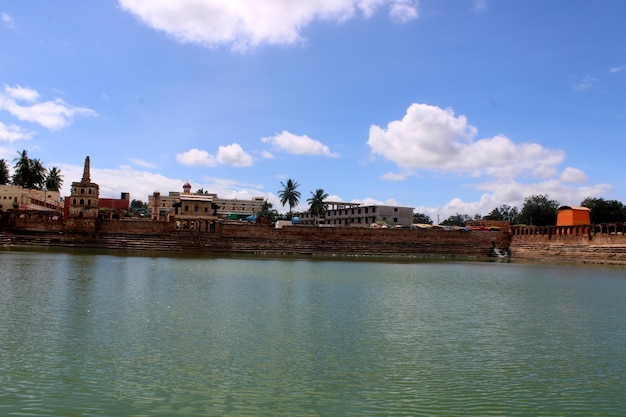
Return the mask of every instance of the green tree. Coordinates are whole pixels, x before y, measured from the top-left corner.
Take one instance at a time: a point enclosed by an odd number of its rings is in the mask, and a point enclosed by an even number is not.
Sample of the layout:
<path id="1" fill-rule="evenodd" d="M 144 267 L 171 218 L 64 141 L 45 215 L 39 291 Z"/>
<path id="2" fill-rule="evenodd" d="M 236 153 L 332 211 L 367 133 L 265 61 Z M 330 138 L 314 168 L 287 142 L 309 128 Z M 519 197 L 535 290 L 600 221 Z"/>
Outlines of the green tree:
<path id="1" fill-rule="evenodd" d="M 52 167 L 48 172 L 45 181 L 45 189 L 52 191 L 59 191 L 63 183 L 61 172 L 57 167 Z"/>
<path id="2" fill-rule="evenodd" d="M 31 161 L 26 150 L 22 150 L 24 151 L 18 152 L 19 157 L 14 159 L 15 164 L 12 179 L 12 184 L 20 187 L 28 188 L 29 182 L 31 175 Z"/>
<path id="3" fill-rule="evenodd" d="M 265 200 L 260 210 L 256 213 L 258 219 L 259 218 L 265 218 L 269 220 L 269 222 L 271 222 L 275 220 L 277 216 L 277 212 L 273 208 L 273 204 L 266 200 Z"/>
<path id="4" fill-rule="evenodd" d="M 144 202 L 140 200 L 134 199 L 133 199 L 130 204 L 131 211 L 133 209 L 147 209 L 147 203 Z"/>
<path id="5" fill-rule="evenodd" d="M 325 200 L 329 195 L 322 189 L 316 189 L 316 191 L 311 193 L 311 197 L 307 201 L 310 206 L 309 211 L 315 218 L 315 222 L 317 223 L 319 217 L 324 215 L 326 213 L 327 207 Z"/>
<path id="6" fill-rule="evenodd" d="M 8 184 L 10 180 L 8 168 L 6 161 L 4 159 L 0 159 L 0 185 L 4 185 Z"/>
<path id="7" fill-rule="evenodd" d="M 556 223 L 559 204 L 557 201 L 549 199 L 549 196 L 545 195 L 533 195 L 526 198 L 523 206 L 516 221 L 520 224 L 534 225 L 538 226 L 555 225 Z"/>
<path id="8" fill-rule="evenodd" d="M 512 207 L 505 204 L 498 208 L 494 208 L 488 215 L 483 218 L 487 220 L 492 220 L 507 221 L 511 223 L 511 224 L 515 224 L 519 213 L 517 207 Z"/>
<path id="9" fill-rule="evenodd" d="M 281 182 L 283 189 L 278 192 L 278 196 L 280 197 L 283 208 L 287 203 L 289 206 L 289 213 L 292 213 L 292 208 L 298 204 L 301 196 L 300 192 L 296 190 L 299 186 L 299 184 L 291 179 L 288 179 L 286 183 Z"/>
<path id="10" fill-rule="evenodd" d="M 14 172 L 12 178 L 13 185 L 21 186 L 30 189 L 43 189 L 45 183 L 47 171 L 39 159 L 30 159 L 26 150 L 22 150 L 24 151 L 18 152 L 19 156 L 13 160 L 16 162 L 14 168 Z"/>
<path id="11" fill-rule="evenodd" d="M 455 226 L 464 227 L 466 223 L 468 220 L 472 220 L 472 217 L 466 214 L 458 214 L 458 213 L 454 215 L 449 217 L 442 222 L 441 221 L 441 225 L 448 226 Z"/>
<path id="12" fill-rule="evenodd" d="M 28 188 L 40 190 L 44 188 L 47 175 L 47 170 L 39 159 L 31 159 L 31 167 L 29 184 Z"/>
<path id="13" fill-rule="evenodd" d="M 431 218 L 427 215 L 423 213 L 414 213 L 413 216 L 413 223 L 420 224 L 433 224 L 433 222 Z"/>
<path id="14" fill-rule="evenodd" d="M 589 197 L 582 201 L 580 205 L 591 209 L 590 214 L 591 222 L 595 224 L 605 223 L 622 222 L 626 221 L 626 206 L 622 203 L 616 200 L 606 200 L 602 198 L 593 198 Z"/>

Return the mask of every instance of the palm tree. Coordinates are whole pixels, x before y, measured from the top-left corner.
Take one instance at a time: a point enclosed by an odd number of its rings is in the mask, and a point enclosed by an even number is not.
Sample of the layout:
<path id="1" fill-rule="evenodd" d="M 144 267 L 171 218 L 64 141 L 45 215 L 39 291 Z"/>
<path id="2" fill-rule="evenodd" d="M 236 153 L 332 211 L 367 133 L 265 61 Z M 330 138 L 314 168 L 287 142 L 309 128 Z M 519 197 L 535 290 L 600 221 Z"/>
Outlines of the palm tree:
<path id="1" fill-rule="evenodd" d="M 311 197 L 307 201 L 310 205 L 309 211 L 315 218 L 316 224 L 319 216 L 323 216 L 326 212 L 327 206 L 324 201 L 328 196 L 327 192 L 326 194 L 323 189 L 317 189 L 315 192 L 311 192 Z"/>
<path id="2" fill-rule="evenodd" d="M 14 172 L 12 177 L 12 181 L 13 185 L 21 186 L 27 189 L 29 184 L 29 180 L 31 176 L 31 161 L 28 155 L 26 150 L 21 151 L 23 152 L 18 152 L 19 157 L 14 159 L 16 163 L 14 167 Z"/>
<path id="3" fill-rule="evenodd" d="M 59 191 L 62 185 L 63 181 L 62 177 L 61 172 L 57 167 L 52 167 L 48 172 L 48 174 L 45 180 L 45 188 L 50 191 Z"/>
<path id="4" fill-rule="evenodd" d="M 4 159 L 0 159 L 0 185 L 4 185 L 8 184 L 10 179 L 9 176 L 8 167 L 5 160 Z"/>
<path id="5" fill-rule="evenodd" d="M 31 175 L 28 188 L 34 189 L 38 189 L 40 190 L 44 188 L 46 182 L 46 178 L 47 170 L 39 159 L 34 159 L 30 161 L 31 163 Z"/>
<path id="6" fill-rule="evenodd" d="M 299 191 L 297 191 L 299 184 L 291 179 L 288 179 L 286 184 L 282 183 L 283 189 L 278 192 L 278 196 L 281 198 L 281 202 L 283 206 L 283 208 L 288 202 L 289 206 L 289 214 L 292 210 L 292 207 L 297 205 L 299 201 L 301 195 Z"/>

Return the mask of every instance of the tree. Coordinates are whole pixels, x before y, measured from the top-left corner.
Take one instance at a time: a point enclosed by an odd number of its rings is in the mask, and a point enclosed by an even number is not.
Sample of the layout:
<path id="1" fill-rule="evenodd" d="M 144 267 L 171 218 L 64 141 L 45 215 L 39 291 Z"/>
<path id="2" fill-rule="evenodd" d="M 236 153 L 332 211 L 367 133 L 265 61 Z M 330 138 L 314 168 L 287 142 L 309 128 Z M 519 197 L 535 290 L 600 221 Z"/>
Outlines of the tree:
<path id="1" fill-rule="evenodd" d="M 311 193 L 311 197 L 307 201 L 310 205 L 309 211 L 315 218 L 317 223 L 318 217 L 323 216 L 326 212 L 327 206 L 324 200 L 329 196 L 325 193 L 323 189 L 316 189 L 316 191 Z"/>
<path id="2" fill-rule="evenodd" d="M 13 185 L 21 186 L 30 189 L 42 189 L 45 184 L 47 170 L 43 165 L 39 159 L 30 159 L 26 150 L 18 152 L 19 156 L 13 160 L 17 162 L 14 167 L 14 173 L 12 179 Z"/>
<path id="3" fill-rule="evenodd" d="M 517 207 L 512 207 L 505 204 L 498 208 L 494 208 L 488 215 L 483 218 L 486 220 L 492 220 L 507 221 L 512 224 L 515 224 L 517 217 L 519 213 Z"/>
<path id="4" fill-rule="evenodd" d="M 0 159 L 0 185 L 5 185 L 9 183 L 10 179 L 8 169 L 8 167 L 5 160 L 4 159 Z"/>
<path id="5" fill-rule="evenodd" d="M 50 191 L 59 191 L 63 183 L 61 172 L 57 167 L 52 167 L 48 172 L 47 176 L 45 180 L 45 188 Z"/>
<path id="6" fill-rule="evenodd" d="M 28 188 L 32 189 L 36 189 L 40 190 L 44 188 L 47 175 L 47 170 L 39 159 L 31 159 L 31 168 L 29 184 Z"/>
<path id="7" fill-rule="evenodd" d="M 556 200 L 550 200 L 547 195 L 534 195 L 527 197 L 517 219 L 519 224 L 523 224 L 540 226 L 553 225 L 557 224 L 556 223 L 559 204 Z"/>
<path id="8" fill-rule="evenodd" d="M 291 213 L 293 206 L 296 206 L 299 202 L 301 195 L 299 191 L 297 191 L 299 184 L 291 179 L 288 179 L 286 183 L 281 182 L 283 189 L 278 192 L 278 196 L 280 197 L 283 208 L 287 203 L 289 206 L 289 213 Z"/>
<path id="9" fill-rule="evenodd" d="M 473 218 L 466 214 L 461 215 L 457 213 L 457 214 L 449 217 L 441 223 L 441 225 L 448 226 L 455 226 L 464 227 L 467 221 L 472 219 Z"/>
<path id="10" fill-rule="evenodd" d="M 130 208 L 133 209 L 147 209 L 147 203 L 146 203 L 140 200 L 134 199 L 133 199 L 130 204 Z"/>
<path id="11" fill-rule="evenodd" d="M 626 221 L 626 206 L 622 203 L 616 200 L 606 200 L 602 198 L 593 198 L 589 197 L 582 201 L 580 205 L 590 209 L 591 222 L 595 224 L 605 223 L 622 222 Z"/>
<path id="12" fill-rule="evenodd" d="M 31 164 L 30 159 L 26 150 L 21 151 L 23 152 L 18 152 L 19 157 L 14 159 L 15 162 L 14 171 L 12 178 L 12 184 L 17 186 L 21 186 L 28 189 L 29 180 L 31 176 Z"/>
<path id="13" fill-rule="evenodd" d="M 433 222 L 431 218 L 427 215 L 423 213 L 414 213 L 413 216 L 413 223 L 420 224 L 433 224 Z"/>
<path id="14" fill-rule="evenodd" d="M 256 213 L 258 219 L 259 218 L 264 218 L 268 219 L 269 223 L 275 220 L 277 216 L 276 210 L 273 209 L 273 204 L 266 200 L 265 200 L 260 210 Z"/>

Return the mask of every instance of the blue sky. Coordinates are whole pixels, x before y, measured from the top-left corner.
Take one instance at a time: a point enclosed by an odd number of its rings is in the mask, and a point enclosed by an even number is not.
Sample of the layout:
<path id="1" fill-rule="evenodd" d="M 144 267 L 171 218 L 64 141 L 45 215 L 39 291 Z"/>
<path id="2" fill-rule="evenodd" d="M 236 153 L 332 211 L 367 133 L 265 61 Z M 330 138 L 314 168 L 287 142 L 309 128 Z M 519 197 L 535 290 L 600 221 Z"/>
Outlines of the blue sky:
<path id="1" fill-rule="evenodd" d="M 325 189 L 331 200 L 409 206 L 440 220 L 455 214 L 486 214 L 503 203 L 520 208 L 528 195 L 545 194 L 563 204 L 576 205 L 588 196 L 626 201 L 623 161 L 626 145 L 626 4 L 623 0 L 420 0 L 179 0 L 175 2 L 148 0 L 33 2 L 0 0 L 0 155 L 11 167 L 22 148 L 49 167 L 60 167 L 67 195 L 71 182 L 80 180 L 85 156 L 91 157 L 92 180 L 100 184 L 102 197 L 118 197 L 121 191 L 145 202 L 152 192 L 181 191 L 184 181 L 225 198 L 266 197 L 283 213 L 277 194 L 289 177 L 300 184 L 301 209 L 306 209 L 306 199 L 318 188 Z"/>

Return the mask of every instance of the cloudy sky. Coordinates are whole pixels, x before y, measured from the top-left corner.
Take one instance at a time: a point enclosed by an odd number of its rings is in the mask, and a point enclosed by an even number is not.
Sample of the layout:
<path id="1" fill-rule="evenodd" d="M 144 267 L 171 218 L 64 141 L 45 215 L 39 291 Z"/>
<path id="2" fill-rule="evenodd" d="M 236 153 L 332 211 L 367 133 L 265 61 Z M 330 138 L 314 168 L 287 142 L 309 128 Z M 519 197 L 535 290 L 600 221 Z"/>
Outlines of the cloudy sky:
<path id="1" fill-rule="evenodd" d="M 312 192 L 321 187 L 331 200 L 408 206 L 442 220 L 452 214 L 484 214 L 503 204 L 520 207 L 528 195 L 545 194 L 563 204 L 579 204 L 586 196 L 626 201 L 624 158 L 626 149 L 626 2 L 622 0 L 187 0 L 122 0 L 39 2 L 0 0 L 0 155 L 12 169 L 17 152 L 26 149 L 30 157 L 61 169 L 66 195 L 72 181 L 80 180 L 85 156 L 91 157 L 92 180 L 100 184 L 102 197 L 117 197 L 123 191 L 144 202 L 152 192 L 180 191 L 184 181 L 225 198 L 266 197 L 282 212 L 277 193 L 289 177 L 300 184 L 302 210 Z"/>

